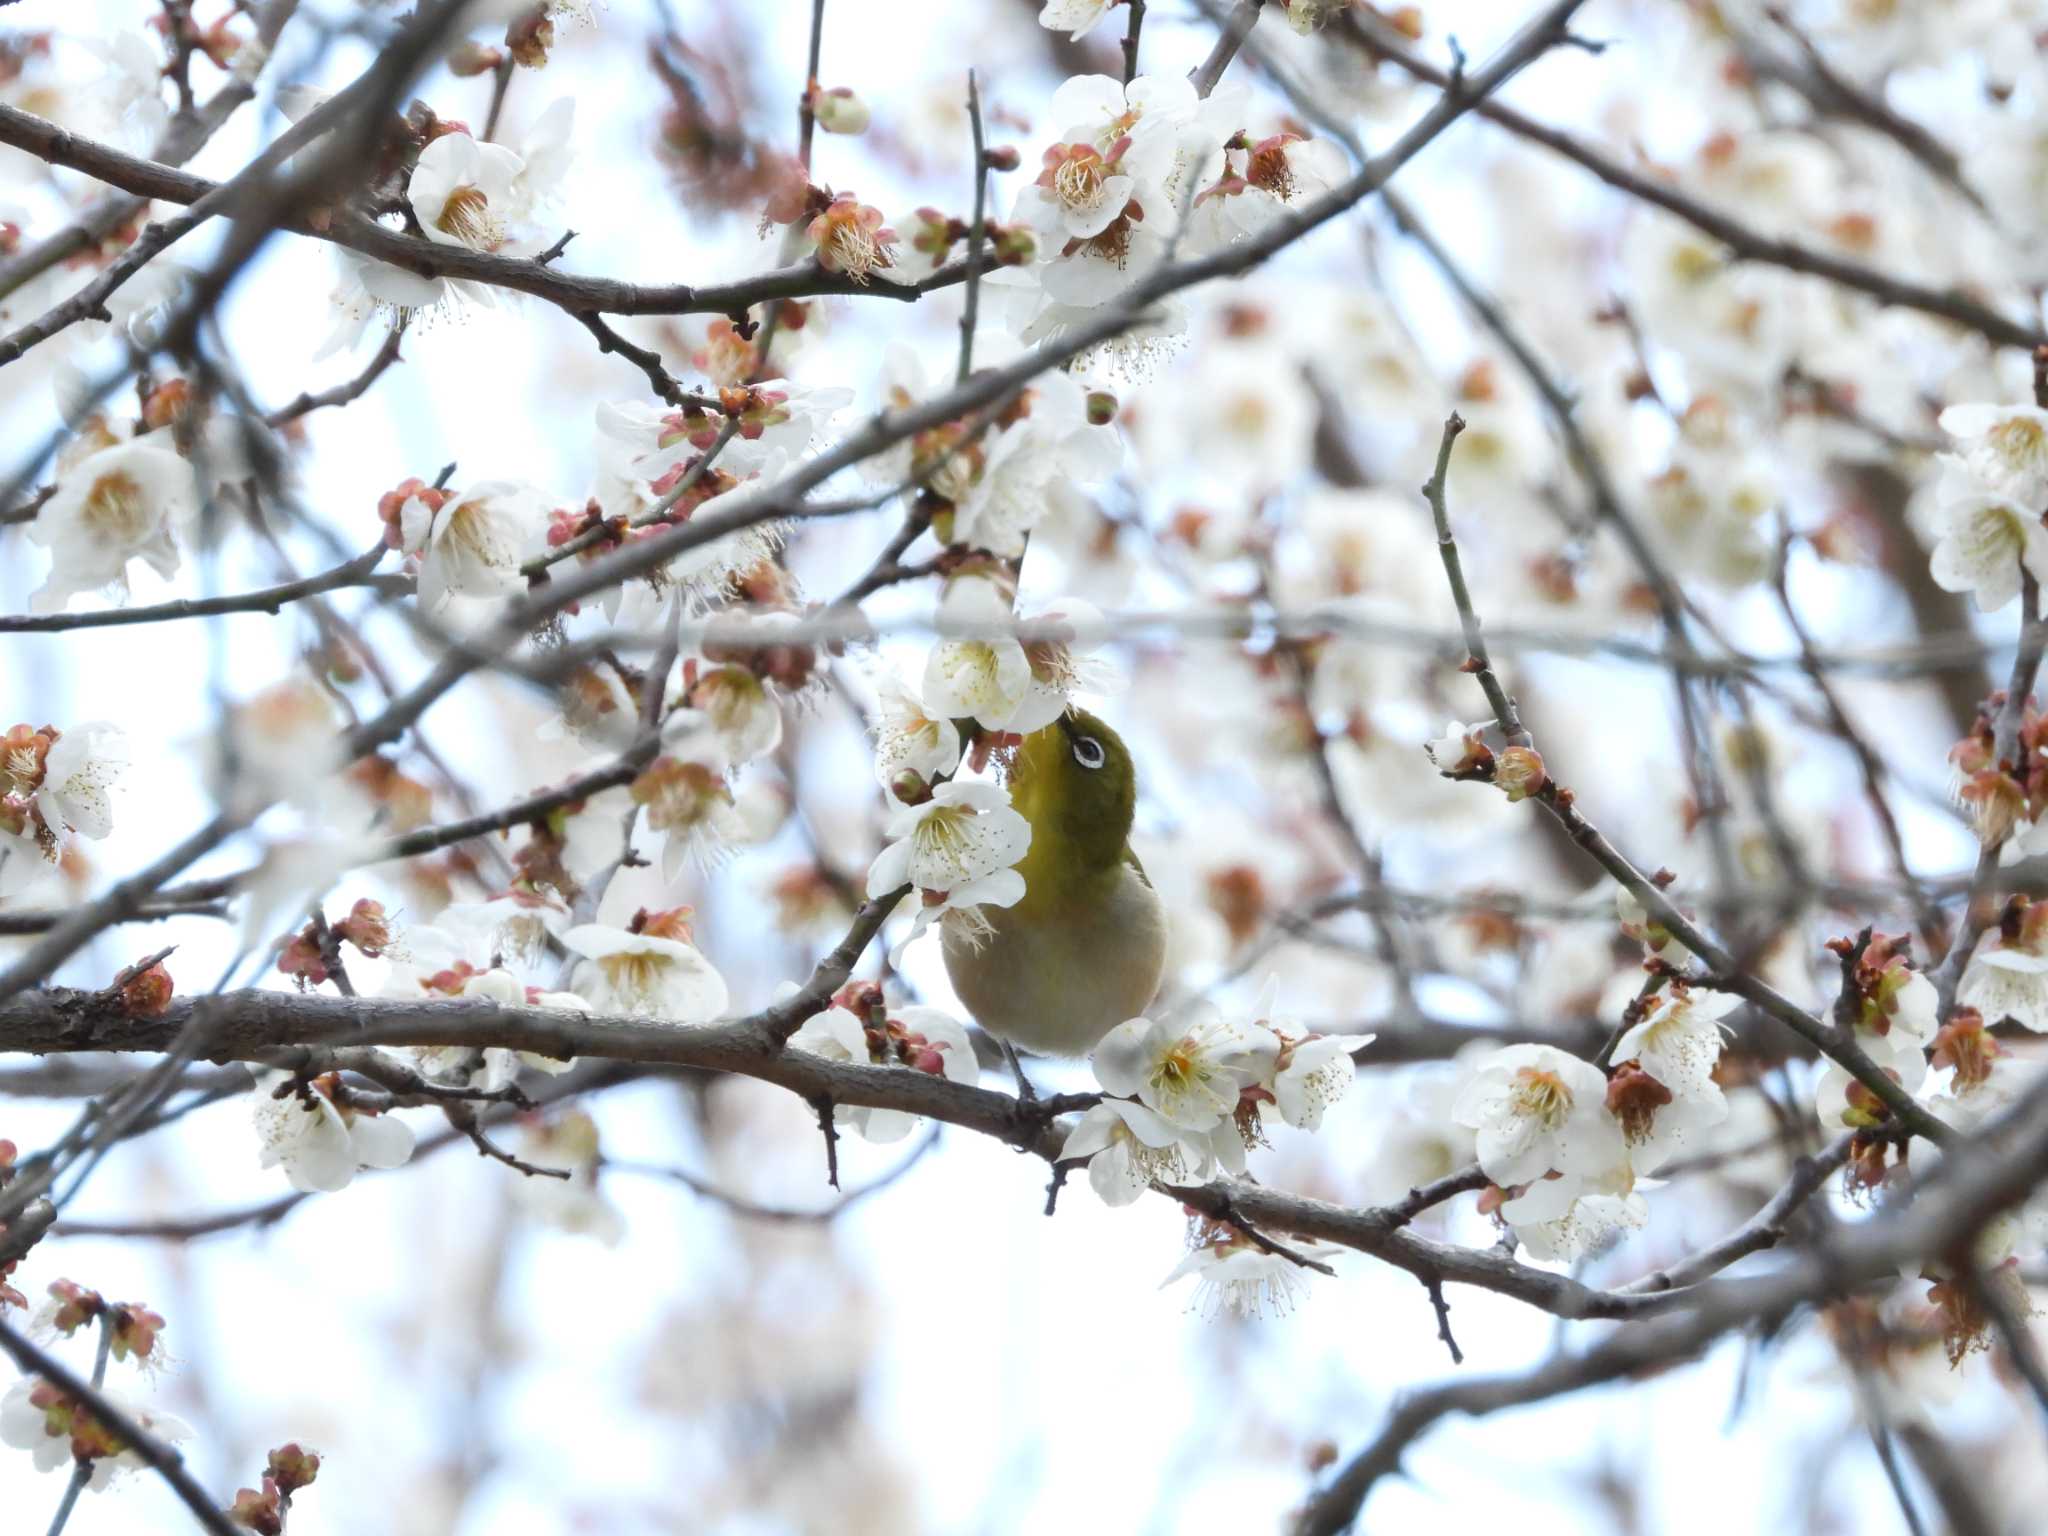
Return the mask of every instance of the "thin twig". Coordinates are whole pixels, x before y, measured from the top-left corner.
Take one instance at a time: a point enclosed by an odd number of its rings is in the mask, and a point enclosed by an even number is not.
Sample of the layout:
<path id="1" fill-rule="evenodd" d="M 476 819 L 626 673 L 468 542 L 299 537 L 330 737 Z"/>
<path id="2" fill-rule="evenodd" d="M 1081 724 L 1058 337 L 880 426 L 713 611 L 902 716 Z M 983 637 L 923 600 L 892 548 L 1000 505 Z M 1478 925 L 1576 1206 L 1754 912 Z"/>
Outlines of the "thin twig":
<path id="1" fill-rule="evenodd" d="M 353 560 L 316 575 L 254 591 L 213 598 L 182 599 L 142 607 L 89 610 L 85 612 L 0 615 L 0 633 L 50 633 L 81 629 L 129 626 L 238 613 L 279 613 L 288 603 L 344 588 L 379 586 L 411 591 L 411 577 L 375 574 L 375 569 L 391 551 L 381 542 Z"/>
<path id="2" fill-rule="evenodd" d="M 1528 747 L 1532 739 L 1522 723 L 1512 697 L 1504 689 L 1492 669 L 1479 620 L 1473 606 L 1455 539 L 1450 526 L 1446 497 L 1447 474 L 1455 441 L 1467 424 L 1455 410 L 1445 420 L 1434 472 L 1421 491 L 1433 514 L 1440 557 L 1457 607 L 1467 655 L 1463 668 L 1475 676 L 1510 745 Z"/>
<path id="3" fill-rule="evenodd" d="M 822 33 L 826 0 L 813 0 L 810 24 L 805 80 L 799 107 L 799 139 L 798 158 L 806 174 L 810 173 L 815 125 L 815 96 L 821 85 L 818 78 L 821 63 Z"/>
<path id="4" fill-rule="evenodd" d="M 975 336 L 978 320 L 982 265 L 986 246 L 986 195 L 990 174 L 984 140 L 984 129 L 976 71 L 969 69 L 967 77 L 967 109 L 971 130 L 974 176 L 972 219 L 969 231 L 964 307 L 960 323 L 961 336 L 956 381 L 963 382 L 971 375 Z"/>
<path id="5" fill-rule="evenodd" d="M 1190 74 L 1189 79 L 1195 86 L 1198 96 L 1205 99 L 1210 95 L 1258 20 L 1263 0 L 1239 0 L 1224 23 L 1222 32 L 1210 53 Z"/>

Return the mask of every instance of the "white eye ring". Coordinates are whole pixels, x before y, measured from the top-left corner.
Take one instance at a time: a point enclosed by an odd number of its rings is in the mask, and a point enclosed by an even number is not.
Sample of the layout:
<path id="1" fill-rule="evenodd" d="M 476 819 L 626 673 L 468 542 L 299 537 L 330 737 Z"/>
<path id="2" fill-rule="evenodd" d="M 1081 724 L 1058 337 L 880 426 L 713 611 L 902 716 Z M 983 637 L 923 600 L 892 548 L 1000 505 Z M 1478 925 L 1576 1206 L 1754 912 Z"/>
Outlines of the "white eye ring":
<path id="1" fill-rule="evenodd" d="M 1106 760 L 1106 754 L 1100 742 L 1090 737 L 1082 736 L 1075 738 L 1072 744 L 1072 750 L 1075 761 L 1085 769 L 1093 770 L 1101 768 Z"/>

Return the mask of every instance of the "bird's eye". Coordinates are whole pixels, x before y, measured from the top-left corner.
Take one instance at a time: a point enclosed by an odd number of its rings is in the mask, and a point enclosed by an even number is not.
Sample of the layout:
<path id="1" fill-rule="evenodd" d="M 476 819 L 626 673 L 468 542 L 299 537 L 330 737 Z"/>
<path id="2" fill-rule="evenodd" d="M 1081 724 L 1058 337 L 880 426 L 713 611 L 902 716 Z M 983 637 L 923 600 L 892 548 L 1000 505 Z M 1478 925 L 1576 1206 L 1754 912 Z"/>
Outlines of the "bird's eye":
<path id="1" fill-rule="evenodd" d="M 1085 769 L 1093 770 L 1102 767 L 1107 757 L 1101 743 L 1092 737 L 1081 736 L 1074 739 L 1072 745 L 1073 755 L 1077 763 Z"/>

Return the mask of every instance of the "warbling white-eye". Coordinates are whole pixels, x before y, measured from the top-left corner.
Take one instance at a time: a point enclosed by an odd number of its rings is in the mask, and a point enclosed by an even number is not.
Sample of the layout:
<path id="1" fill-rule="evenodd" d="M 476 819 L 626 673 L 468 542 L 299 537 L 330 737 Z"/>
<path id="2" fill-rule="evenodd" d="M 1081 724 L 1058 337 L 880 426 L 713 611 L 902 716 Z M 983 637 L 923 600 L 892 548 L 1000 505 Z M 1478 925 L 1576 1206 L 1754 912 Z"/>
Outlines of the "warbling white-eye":
<path id="1" fill-rule="evenodd" d="M 1013 804 L 1032 826 L 1032 841 L 1017 868 L 1027 882 L 1024 896 L 1012 907 L 983 909 L 992 932 L 977 937 L 948 930 L 942 942 L 945 962 L 956 992 L 980 1024 L 998 1039 L 1032 1052 L 1060 1056 L 1086 1056 L 1113 1026 L 1142 1014 L 1152 1002 L 1163 972 L 1166 946 L 1165 911 L 1129 842 L 1136 792 L 1133 759 L 1117 734 L 1092 714 L 1070 709 L 1055 722 L 1023 738 L 1009 775 Z"/>

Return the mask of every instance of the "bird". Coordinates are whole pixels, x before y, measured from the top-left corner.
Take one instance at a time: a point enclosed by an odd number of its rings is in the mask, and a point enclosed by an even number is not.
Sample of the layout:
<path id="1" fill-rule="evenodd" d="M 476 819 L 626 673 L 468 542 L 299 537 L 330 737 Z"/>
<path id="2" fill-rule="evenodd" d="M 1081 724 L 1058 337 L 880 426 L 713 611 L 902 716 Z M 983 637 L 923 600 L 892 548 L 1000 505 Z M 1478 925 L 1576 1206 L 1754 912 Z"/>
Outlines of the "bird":
<path id="1" fill-rule="evenodd" d="M 1136 799 L 1136 774 L 1130 752 L 1115 731 L 1093 714 L 1071 707 L 1052 723 L 1022 738 L 1008 775 L 1013 804 L 1032 826 L 1032 842 L 1016 867 L 1025 880 L 1025 894 L 1010 908 L 984 907 L 986 932 L 945 929 L 942 954 L 956 994 L 982 1027 L 1004 1044 L 1024 1094 L 1031 1092 L 1015 1054 L 1016 1048 L 1055 1057 L 1084 1057 L 1117 1025 L 1144 1014 L 1157 992 L 1166 961 L 1167 927 L 1164 906 L 1129 842 Z"/>

